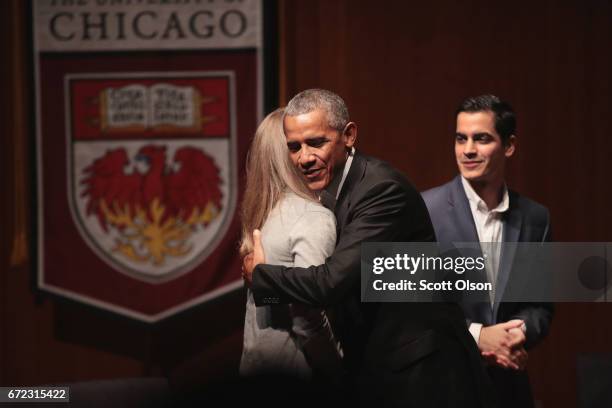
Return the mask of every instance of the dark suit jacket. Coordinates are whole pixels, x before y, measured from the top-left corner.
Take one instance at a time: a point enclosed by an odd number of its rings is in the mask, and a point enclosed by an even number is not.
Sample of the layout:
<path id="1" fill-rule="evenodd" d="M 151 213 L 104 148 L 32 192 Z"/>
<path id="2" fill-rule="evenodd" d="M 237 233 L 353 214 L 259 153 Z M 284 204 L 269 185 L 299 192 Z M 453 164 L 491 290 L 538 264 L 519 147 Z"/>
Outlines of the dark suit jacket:
<path id="1" fill-rule="evenodd" d="M 488 326 L 514 319 L 524 320 L 527 328 L 526 335 L 526 349 L 531 348 L 547 335 L 553 312 L 553 305 L 548 303 L 533 303 L 503 302 L 504 291 L 512 277 L 512 250 L 502 252 L 498 273 L 495 300 L 491 309 L 490 303 L 478 303 L 462 304 L 468 323 L 475 322 Z M 422 194 L 430 214 L 438 240 L 443 245 L 455 242 L 479 242 L 478 235 L 469 204 L 459 175 L 448 183 L 427 191 Z M 548 210 L 544 206 L 509 190 L 509 209 L 504 215 L 503 242 L 541 242 L 550 241 L 550 223 Z M 525 371 L 520 372 L 491 368 L 489 373 L 498 390 L 499 400 L 507 406 L 517 407 L 532 406 L 529 382 Z"/>
<path id="2" fill-rule="evenodd" d="M 338 240 L 335 251 L 325 264 L 306 268 L 290 268 L 268 265 L 258 265 L 253 273 L 252 291 L 257 305 L 296 302 L 322 307 L 331 307 L 335 317 L 336 331 L 344 349 L 347 369 L 364 397 L 391 405 L 423 407 L 488 406 L 484 375 L 477 349 L 465 326 L 464 316 L 457 304 L 437 303 L 422 304 L 412 303 L 360 303 L 360 245 L 366 241 L 399 241 L 429 242 L 435 240 L 434 232 L 425 206 L 419 194 L 402 175 L 386 163 L 357 152 L 334 209 L 337 220 Z"/>

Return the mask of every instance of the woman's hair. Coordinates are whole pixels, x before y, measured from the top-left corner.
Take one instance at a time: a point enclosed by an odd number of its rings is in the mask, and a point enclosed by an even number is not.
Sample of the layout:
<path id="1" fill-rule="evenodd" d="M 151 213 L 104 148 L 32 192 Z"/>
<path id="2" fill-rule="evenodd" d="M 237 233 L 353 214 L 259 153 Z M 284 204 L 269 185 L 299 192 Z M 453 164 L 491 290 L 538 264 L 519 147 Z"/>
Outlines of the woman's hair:
<path id="1" fill-rule="evenodd" d="M 272 210 L 282 198 L 284 192 L 291 191 L 304 199 L 315 200 L 314 194 L 309 190 L 305 181 L 300 173 L 290 160 L 286 141 L 283 130 L 283 108 L 279 108 L 267 116 L 260 124 L 255 134 L 247 157 L 246 170 L 246 189 L 241 206 L 242 234 L 240 245 L 240 255 L 243 256 L 251 252 L 253 247 L 252 236 L 253 230 L 261 228 Z"/>

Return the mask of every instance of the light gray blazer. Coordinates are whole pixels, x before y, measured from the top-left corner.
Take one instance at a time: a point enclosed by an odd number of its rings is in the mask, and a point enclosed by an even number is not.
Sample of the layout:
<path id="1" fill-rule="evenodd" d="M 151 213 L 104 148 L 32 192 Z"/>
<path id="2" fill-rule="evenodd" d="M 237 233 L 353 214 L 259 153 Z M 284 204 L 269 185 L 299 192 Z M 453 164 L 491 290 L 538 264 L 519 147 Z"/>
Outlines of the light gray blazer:
<path id="1" fill-rule="evenodd" d="M 305 344 L 309 342 L 316 343 L 312 338 L 319 336 L 319 346 L 322 342 L 329 350 L 318 350 L 323 355 L 341 353 L 335 341 L 328 322 L 323 311 L 318 308 L 287 305 L 269 305 L 256 307 L 251 290 L 249 289 L 246 308 L 243 350 L 239 372 L 244 376 L 262 374 L 286 374 L 308 379 L 312 374 L 312 359 L 308 359 L 305 354 Z M 271 212 L 262 229 L 262 241 L 267 263 L 280 265 L 305 267 L 321 264 L 333 252 L 336 241 L 336 223 L 333 213 L 318 203 L 304 199 L 290 192 L 286 194 L 276 207 Z"/>

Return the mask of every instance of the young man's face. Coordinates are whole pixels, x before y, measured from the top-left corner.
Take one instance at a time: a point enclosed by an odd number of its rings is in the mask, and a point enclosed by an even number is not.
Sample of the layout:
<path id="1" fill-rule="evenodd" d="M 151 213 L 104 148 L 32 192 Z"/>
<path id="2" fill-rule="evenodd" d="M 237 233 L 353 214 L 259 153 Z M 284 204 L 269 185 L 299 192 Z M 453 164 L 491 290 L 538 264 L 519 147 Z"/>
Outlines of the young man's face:
<path id="1" fill-rule="evenodd" d="M 499 182 L 504 180 L 505 160 L 514 153 L 514 136 L 510 137 L 506 146 L 502 142 L 501 138 L 495 129 L 494 113 L 490 111 L 482 111 L 480 112 L 462 112 L 457 116 L 455 146 L 455 155 L 460 173 L 468 181 L 480 183 Z"/>
<path id="2" fill-rule="evenodd" d="M 322 190 L 329 184 L 338 170 L 342 168 L 347 158 L 347 152 L 354 144 L 356 133 L 356 127 L 351 121 L 342 132 L 329 126 L 325 111 L 318 109 L 311 112 L 294 116 L 285 116 L 284 123 L 284 130 L 291 160 L 304 176 L 309 188 L 314 191 Z"/>

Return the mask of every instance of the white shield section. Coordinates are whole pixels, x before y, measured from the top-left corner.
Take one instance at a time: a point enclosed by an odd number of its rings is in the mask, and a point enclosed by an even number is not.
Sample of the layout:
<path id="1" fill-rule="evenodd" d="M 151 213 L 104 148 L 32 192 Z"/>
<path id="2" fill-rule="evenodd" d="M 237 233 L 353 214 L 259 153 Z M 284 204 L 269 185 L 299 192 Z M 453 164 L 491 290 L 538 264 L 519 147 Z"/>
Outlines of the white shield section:
<path id="1" fill-rule="evenodd" d="M 225 71 L 215 72 L 190 72 L 103 74 L 79 74 L 67 76 L 65 80 L 67 144 L 67 168 L 69 201 L 74 222 L 87 245 L 103 260 L 114 269 L 131 277 L 151 283 L 162 283 L 188 272 L 201 263 L 213 252 L 226 233 L 236 209 L 237 192 L 236 143 L 235 91 L 233 73 Z M 119 229 L 109 225 L 106 232 L 102 227 L 96 214 L 87 214 L 86 210 L 88 197 L 83 195 L 87 187 L 81 183 L 87 176 L 85 169 L 109 150 L 124 149 L 131 162 L 125 167 L 125 174 L 136 171 L 144 173 L 148 170 L 135 159 L 139 149 L 147 145 L 166 145 L 166 167 L 171 171 L 177 169 L 177 164 L 172 161 L 177 150 L 187 146 L 199 149 L 214 160 L 221 180 L 219 187 L 222 193 L 221 207 L 218 215 L 208 225 L 195 225 L 185 243 L 189 251 L 180 256 L 165 256 L 163 262 L 141 261 L 134 260 L 117 250 L 117 242 L 122 239 Z M 111 141 L 73 141 L 70 132 L 71 114 L 68 88 L 71 78 L 141 78 L 165 76 L 170 77 L 199 77 L 223 75 L 229 78 L 230 137 L 170 139 L 143 139 Z M 142 251 L 146 252 L 146 248 L 136 248 Z"/>

